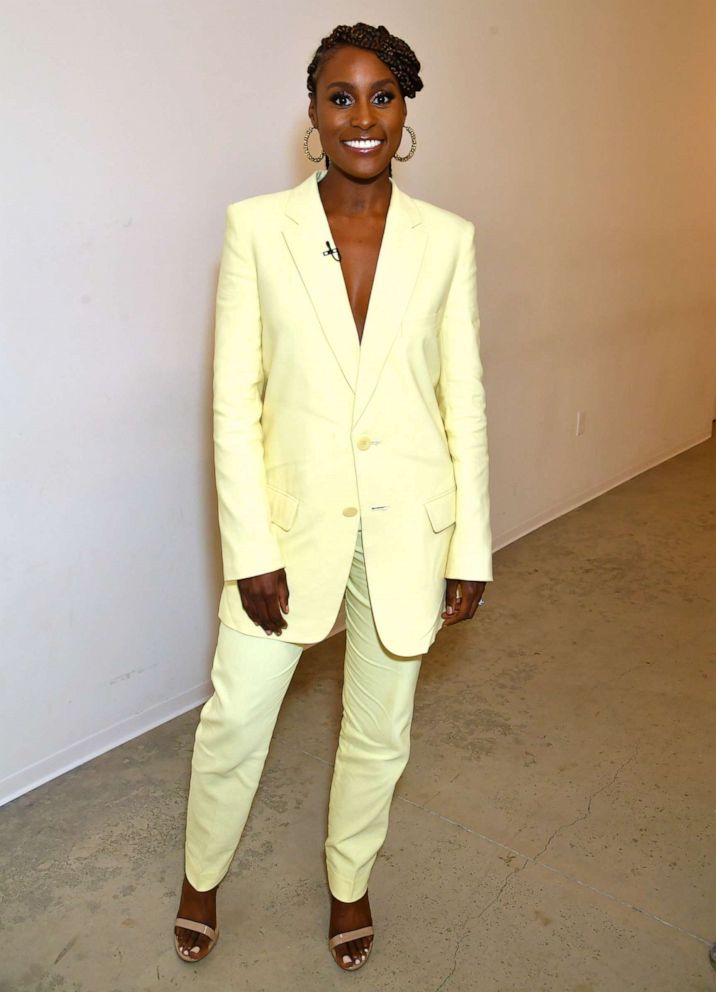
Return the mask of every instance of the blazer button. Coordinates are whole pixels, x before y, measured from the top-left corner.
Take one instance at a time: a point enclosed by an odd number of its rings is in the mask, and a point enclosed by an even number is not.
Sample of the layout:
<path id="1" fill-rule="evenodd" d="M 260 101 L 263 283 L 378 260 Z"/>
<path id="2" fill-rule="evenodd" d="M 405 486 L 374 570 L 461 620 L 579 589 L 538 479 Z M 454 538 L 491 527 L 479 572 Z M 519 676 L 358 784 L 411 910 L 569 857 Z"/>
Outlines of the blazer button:
<path id="1" fill-rule="evenodd" d="M 370 447 L 371 443 L 370 438 L 366 436 L 363 436 L 358 439 L 357 443 L 357 447 L 361 450 L 366 450 Z"/>
<path id="2" fill-rule="evenodd" d="M 357 508 L 353 506 L 344 508 L 343 513 L 344 516 L 349 517 L 355 516 L 358 512 Z"/>

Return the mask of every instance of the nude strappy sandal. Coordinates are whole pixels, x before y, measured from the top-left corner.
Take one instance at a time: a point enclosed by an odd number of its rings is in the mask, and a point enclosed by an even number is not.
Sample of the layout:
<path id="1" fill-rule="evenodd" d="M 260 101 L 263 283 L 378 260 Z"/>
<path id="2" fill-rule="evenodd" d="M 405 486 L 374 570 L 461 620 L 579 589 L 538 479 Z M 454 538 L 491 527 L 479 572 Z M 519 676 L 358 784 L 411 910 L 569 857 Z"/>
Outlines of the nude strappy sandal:
<path id="1" fill-rule="evenodd" d="M 210 941 L 207 951 L 201 958 L 195 958 L 182 954 L 180 948 L 178 935 L 174 934 L 175 950 L 182 961 L 186 963 L 197 963 L 207 957 L 213 948 L 219 936 L 219 928 L 214 929 L 207 925 L 186 919 L 177 917 L 175 923 L 175 927 L 179 927 L 199 933 L 209 937 Z"/>
<path id="2" fill-rule="evenodd" d="M 364 927 L 343 933 L 335 934 L 328 942 L 331 953 L 338 966 L 345 971 L 357 970 L 365 964 L 370 956 L 373 945 L 373 940 L 366 953 L 365 959 L 350 966 L 343 966 L 340 962 L 336 953 L 335 948 L 339 945 L 363 937 L 375 935 L 373 925 L 369 925 Z"/>

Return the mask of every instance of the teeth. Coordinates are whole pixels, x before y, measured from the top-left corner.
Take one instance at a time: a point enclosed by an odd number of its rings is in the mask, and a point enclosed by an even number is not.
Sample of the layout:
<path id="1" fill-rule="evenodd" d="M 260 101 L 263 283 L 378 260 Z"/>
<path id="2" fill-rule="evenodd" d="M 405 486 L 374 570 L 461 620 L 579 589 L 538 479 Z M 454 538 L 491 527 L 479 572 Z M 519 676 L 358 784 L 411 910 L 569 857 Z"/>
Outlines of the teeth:
<path id="1" fill-rule="evenodd" d="M 375 139 L 356 139 L 344 142 L 351 147 L 360 148 L 373 148 L 379 146 L 382 141 Z"/>

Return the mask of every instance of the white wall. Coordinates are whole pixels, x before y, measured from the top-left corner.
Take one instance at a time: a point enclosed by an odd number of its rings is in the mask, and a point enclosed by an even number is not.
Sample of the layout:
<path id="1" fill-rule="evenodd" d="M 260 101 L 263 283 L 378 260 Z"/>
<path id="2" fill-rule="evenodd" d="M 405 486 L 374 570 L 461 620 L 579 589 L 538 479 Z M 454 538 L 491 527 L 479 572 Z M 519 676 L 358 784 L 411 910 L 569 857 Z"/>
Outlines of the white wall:
<path id="1" fill-rule="evenodd" d="M 405 0 L 259 5 L 242 0 L 2 2 L 2 336 L 1 369 L 2 658 L 0 798 L 8 799 L 201 701 L 207 694 L 220 578 L 210 443 L 210 362 L 214 296 L 226 204 L 242 197 L 295 185 L 313 168 L 301 154 L 306 118 L 305 70 L 314 48 L 336 23 L 379 22 L 411 41 L 423 63 L 424 90 L 408 107 L 419 141 L 416 158 L 394 170 L 404 190 L 470 217 L 477 224 L 480 298 L 490 433 L 495 547 L 710 435 L 716 389 L 714 352 L 716 233 L 716 6 L 709 0 L 572 0 L 417 3 Z M 586 410 L 586 432 L 575 437 L 576 410 Z"/>

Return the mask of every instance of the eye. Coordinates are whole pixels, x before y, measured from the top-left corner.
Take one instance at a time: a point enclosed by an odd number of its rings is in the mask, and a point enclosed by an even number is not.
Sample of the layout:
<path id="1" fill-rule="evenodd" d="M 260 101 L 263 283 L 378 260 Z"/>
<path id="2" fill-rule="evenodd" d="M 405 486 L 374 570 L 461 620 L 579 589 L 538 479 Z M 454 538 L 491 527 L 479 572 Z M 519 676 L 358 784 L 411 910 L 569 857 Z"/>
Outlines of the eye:
<path id="1" fill-rule="evenodd" d="M 395 98 L 394 94 L 389 91 L 381 91 L 375 95 L 375 99 L 378 100 L 380 99 L 379 105 L 385 106 L 394 100 Z"/>
<path id="2" fill-rule="evenodd" d="M 329 101 L 342 108 L 349 106 L 352 101 L 351 95 L 345 91 L 340 91 L 333 94 L 329 97 Z M 375 94 L 373 101 L 379 106 L 387 106 L 395 99 L 395 95 L 391 91 L 383 90 Z"/>

